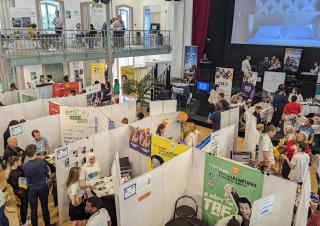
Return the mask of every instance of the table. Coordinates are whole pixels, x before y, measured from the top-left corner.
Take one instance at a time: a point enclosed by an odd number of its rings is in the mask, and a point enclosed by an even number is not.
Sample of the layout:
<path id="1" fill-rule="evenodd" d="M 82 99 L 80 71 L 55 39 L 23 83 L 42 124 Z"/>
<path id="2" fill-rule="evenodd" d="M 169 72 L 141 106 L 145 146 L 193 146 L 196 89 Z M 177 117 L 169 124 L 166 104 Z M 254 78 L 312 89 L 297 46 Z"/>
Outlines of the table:
<path id="1" fill-rule="evenodd" d="M 177 218 L 173 219 L 164 225 L 167 226 L 209 226 L 208 224 L 201 220 L 196 218 Z"/>
<path id="2" fill-rule="evenodd" d="M 316 114 L 320 114 L 320 103 L 313 103 L 301 102 L 301 115 L 305 116 L 312 113 Z"/>

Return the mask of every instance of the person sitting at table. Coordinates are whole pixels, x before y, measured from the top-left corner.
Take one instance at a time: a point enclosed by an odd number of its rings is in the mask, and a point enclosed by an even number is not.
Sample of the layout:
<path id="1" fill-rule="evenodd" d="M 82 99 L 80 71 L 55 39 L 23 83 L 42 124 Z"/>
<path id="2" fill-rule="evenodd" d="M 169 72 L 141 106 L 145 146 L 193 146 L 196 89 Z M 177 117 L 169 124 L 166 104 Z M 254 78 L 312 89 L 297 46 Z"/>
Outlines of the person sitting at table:
<path id="1" fill-rule="evenodd" d="M 256 107 L 255 105 L 255 110 L 253 114 L 254 117 L 255 115 L 257 122 L 257 124 L 263 124 L 261 117 L 261 113 L 263 110 L 263 108 L 261 106 L 257 105 Z"/>
<path id="2" fill-rule="evenodd" d="M 215 84 L 210 92 L 210 95 L 208 99 L 209 104 L 216 104 L 218 101 L 219 100 L 218 95 L 217 89 L 219 88 L 219 85 Z"/>
<path id="3" fill-rule="evenodd" d="M 96 157 L 94 153 L 93 152 L 89 152 L 86 157 L 86 163 L 82 166 L 80 176 L 80 181 L 85 183 L 80 183 L 82 184 L 86 184 L 86 181 L 99 178 L 101 177 L 101 168 L 99 163 L 96 159 Z"/>
<path id="4" fill-rule="evenodd" d="M 27 222 L 28 202 L 27 185 L 24 186 L 21 182 L 24 177 L 25 177 L 23 173 L 21 168 L 22 162 L 20 157 L 18 156 L 13 156 L 9 158 L 10 172 L 7 180 L 8 184 L 10 184 L 13 189 L 14 194 L 20 199 L 20 212 L 21 224 L 22 226 L 26 226 L 30 224 L 32 222 L 28 221 Z"/>
<path id="5" fill-rule="evenodd" d="M 166 126 L 165 125 L 161 123 L 162 124 L 159 124 L 156 131 L 156 135 L 158 136 L 165 137 L 165 132 Z"/>
<path id="6" fill-rule="evenodd" d="M 91 215 L 89 219 L 86 223 L 86 226 L 111 226 L 112 224 L 111 219 L 108 212 L 105 208 L 102 208 L 103 204 L 103 201 L 99 198 L 95 196 L 91 196 L 87 201 L 85 207 L 85 212 L 90 215 Z"/>
<path id="7" fill-rule="evenodd" d="M 311 145 L 313 142 L 315 132 L 313 128 L 312 127 L 314 123 L 314 120 L 312 119 L 307 119 L 304 124 L 305 125 L 300 126 L 298 130 L 299 132 L 304 134 L 306 137 L 307 138 L 305 142 L 306 142 L 306 143 Z"/>
<path id="8" fill-rule="evenodd" d="M 295 87 L 294 87 L 288 97 L 288 101 L 290 102 L 292 101 L 292 97 L 295 96 L 297 97 L 297 102 L 303 102 L 303 98 L 301 94 L 301 90 L 299 88 Z"/>
<path id="9" fill-rule="evenodd" d="M 3 158 L 5 161 L 7 165 L 9 158 L 13 156 L 17 156 L 22 158 L 22 161 L 24 161 L 25 157 L 25 153 L 23 149 L 21 149 L 18 145 L 18 141 L 16 137 L 12 136 L 7 139 L 7 145 L 5 149 Z"/>
<path id="10" fill-rule="evenodd" d="M 69 215 L 70 221 L 74 222 L 73 223 L 73 226 L 77 226 L 78 225 L 80 221 L 87 219 L 86 217 L 85 210 L 84 195 L 84 191 L 80 188 L 80 176 L 81 168 L 79 167 L 72 167 L 69 172 L 69 175 L 66 182 L 67 191 L 70 199 L 69 210 Z"/>
<path id="11" fill-rule="evenodd" d="M 297 96 L 294 95 L 293 97 L 292 95 L 291 102 L 288 102 L 285 106 L 284 110 L 283 111 L 284 115 L 299 115 L 301 112 L 301 107 L 300 103 L 297 102 Z"/>
<path id="12" fill-rule="evenodd" d="M 314 62 L 313 68 L 311 70 L 310 68 L 310 73 L 314 74 L 318 74 L 320 71 L 319 63 L 318 62 Z"/>
<path id="13" fill-rule="evenodd" d="M 200 133 L 197 129 L 195 123 L 189 123 L 188 126 L 188 134 L 185 139 L 185 143 L 189 146 L 193 147 L 197 147 L 196 146 L 199 142 L 199 137 Z"/>
<path id="14" fill-rule="evenodd" d="M 45 137 L 41 136 L 41 134 L 39 130 L 36 129 L 32 131 L 31 136 L 32 134 L 32 139 L 30 143 L 31 144 L 35 144 L 37 148 L 37 152 L 36 154 L 40 156 L 44 156 L 52 153 L 51 148 L 49 144 L 48 139 Z"/>
<path id="15" fill-rule="evenodd" d="M 219 100 L 215 106 L 215 111 L 210 114 L 209 115 L 207 122 L 208 124 L 212 124 L 213 132 L 220 130 L 221 118 L 221 112 L 228 110 L 230 110 L 224 105 L 223 100 Z"/>

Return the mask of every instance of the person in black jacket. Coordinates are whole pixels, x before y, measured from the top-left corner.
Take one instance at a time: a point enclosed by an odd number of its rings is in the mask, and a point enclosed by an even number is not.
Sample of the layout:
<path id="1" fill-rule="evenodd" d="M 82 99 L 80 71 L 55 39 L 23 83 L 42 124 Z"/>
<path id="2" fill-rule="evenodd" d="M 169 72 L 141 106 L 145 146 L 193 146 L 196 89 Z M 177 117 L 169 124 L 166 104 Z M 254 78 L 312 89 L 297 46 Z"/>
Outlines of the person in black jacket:
<path id="1" fill-rule="evenodd" d="M 255 113 L 254 111 L 253 116 L 255 116 L 257 121 L 257 124 L 263 124 L 261 117 L 261 115 L 260 115 L 263 109 L 261 106 L 257 105 L 255 108 Z"/>
<path id="2" fill-rule="evenodd" d="M 19 186 L 19 177 L 21 181 L 24 177 L 24 175 L 21 169 L 21 166 L 22 162 L 20 157 L 18 156 L 11 156 L 8 161 L 9 164 L 11 169 L 10 168 L 10 173 L 7 182 L 12 186 L 14 194 L 19 198 L 21 202 L 20 209 L 21 224 L 24 226 L 25 225 L 29 225 L 30 223 L 31 222 L 27 222 L 28 202 L 28 198 L 27 191 L 26 189 Z"/>
<path id="3" fill-rule="evenodd" d="M 3 159 L 4 159 L 6 163 L 8 163 L 8 159 L 13 156 L 18 156 L 22 158 L 22 162 L 23 160 L 24 162 L 25 156 L 24 150 L 19 147 L 18 146 L 18 142 L 16 138 L 17 137 L 10 137 L 7 139 L 8 143 L 5 149 Z"/>

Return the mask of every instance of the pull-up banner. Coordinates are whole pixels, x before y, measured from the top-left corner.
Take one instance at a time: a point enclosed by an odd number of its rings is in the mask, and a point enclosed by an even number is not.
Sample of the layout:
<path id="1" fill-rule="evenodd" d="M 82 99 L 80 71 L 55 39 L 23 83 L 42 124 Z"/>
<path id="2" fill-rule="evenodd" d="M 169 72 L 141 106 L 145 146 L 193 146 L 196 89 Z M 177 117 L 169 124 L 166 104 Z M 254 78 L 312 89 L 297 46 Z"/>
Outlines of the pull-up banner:
<path id="1" fill-rule="evenodd" d="M 252 206 L 254 201 L 261 198 L 262 195 L 264 176 L 261 172 L 222 158 L 207 154 L 205 162 L 205 169 L 202 206 L 203 212 L 202 219 L 210 225 L 226 226 L 233 222 L 238 222 L 238 224 L 231 224 L 234 225 L 249 225 L 252 211 Z"/>

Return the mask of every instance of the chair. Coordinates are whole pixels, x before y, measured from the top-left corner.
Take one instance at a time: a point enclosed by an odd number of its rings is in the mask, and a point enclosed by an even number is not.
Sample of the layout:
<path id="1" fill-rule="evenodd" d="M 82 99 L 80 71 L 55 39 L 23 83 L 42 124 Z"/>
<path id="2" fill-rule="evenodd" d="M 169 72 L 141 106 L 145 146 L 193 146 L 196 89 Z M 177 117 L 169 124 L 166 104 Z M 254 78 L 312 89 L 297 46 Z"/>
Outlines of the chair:
<path id="1" fill-rule="evenodd" d="M 197 217 L 198 210 L 198 206 L 196 201 L 193 197 L 189 196 L 181 196 L 181 197 L 177 199 L 175 203 L 174 218 L 175 220 L 176 216 L 180 218 L 188 217 L 195 218 Z M 178 206 L 179 201 L 184 200 L 182 199 L 187 199 L 191 200 L 194 204 L 195 206 L 195 210 L 193 207 L 186 205 L 182 205 Z"/>

